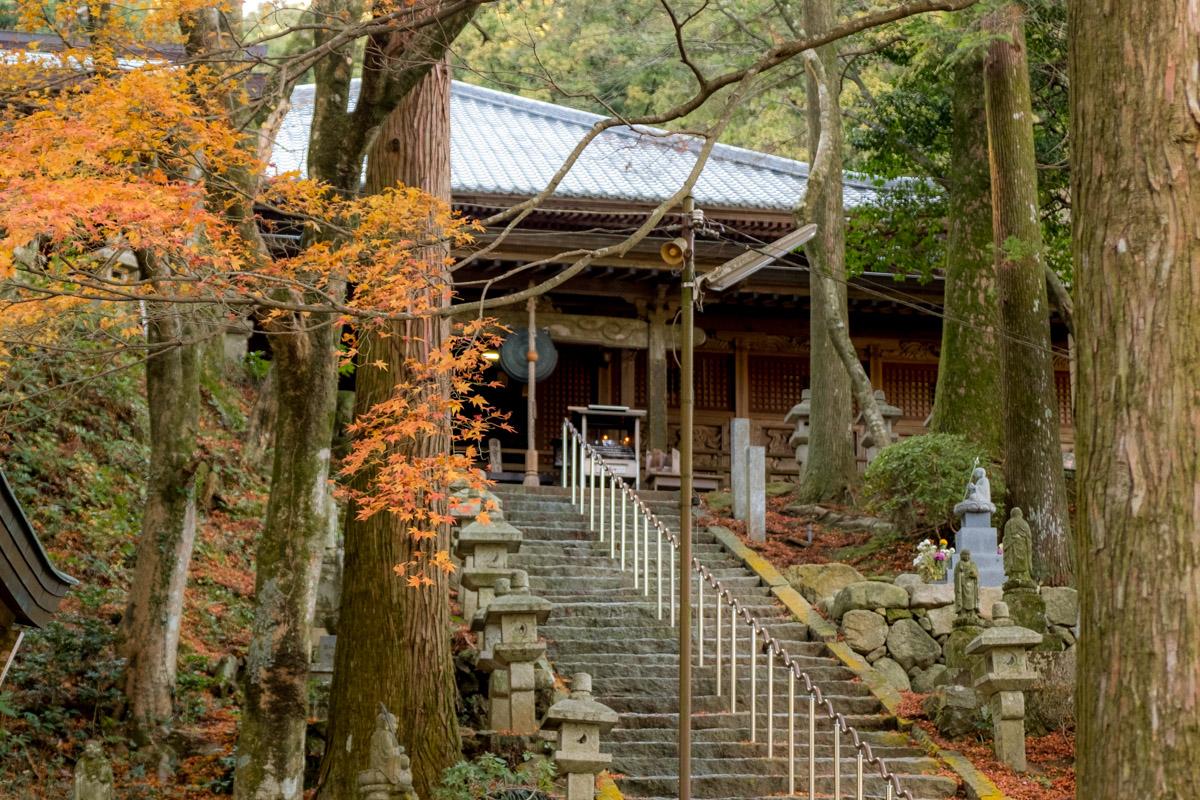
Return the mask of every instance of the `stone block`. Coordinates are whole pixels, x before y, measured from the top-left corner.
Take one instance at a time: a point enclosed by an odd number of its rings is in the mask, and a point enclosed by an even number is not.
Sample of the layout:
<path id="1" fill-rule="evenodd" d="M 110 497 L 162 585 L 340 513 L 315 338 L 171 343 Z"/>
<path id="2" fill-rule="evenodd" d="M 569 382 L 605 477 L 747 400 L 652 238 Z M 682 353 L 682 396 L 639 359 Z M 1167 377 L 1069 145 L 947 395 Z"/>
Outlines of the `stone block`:
<path id="1" fill-rule="evenodd" d="M 747 517 L 747 533 L 752 542 L 766 542 L 766 495 L 765 491 L 766 475 L 766 466 L 765 447 L 759 446 L 748 447 L 746 469 Z"/>
<path id="2" fill-rule="evenodd" d="M 942 655 L 940 646 L 912 619 L 902 619 L 892 625 L 887 637 L 887 647 L 890 656 L 906 671 L 916 666 L 927 667 L 936 662 Z"/>
<path id="3" fill-rule="evenodd" d="M 1015 624 L 1035 631 L 1039 633 L 1046 633 L 1046 625 L 1045 602 L 1036 589 L 1019 588 L 1006 591 L 1003 596 L 1004 602 L 1009 606 L 1010 616 Z"/>
<path id="4" fill-rule="evenodd" d="M 906 587 L 910 598 L 909 607 L 930 609 L 954 604 L 954 588 L 952 584 L 927 584 L 923 583 Z"/>
<path id="5" fill-rule="evenodd" d="M 923 582 L 919 575 L 912 573 L 902 573 L 895 578 L 894 583 L 896 585 L 907 589 L 910 587 L 922 584 Z"/>
<path id="6" fill-rule="evenodd" d="M 1079 614 L 1078 595 L 1076 590 L 1068 587 L 1042 587 L 1041 596 L 1045 603 L 1045 613 L 1047 621 L 1051 624 L 1072 627 L 1078 623 Z"/>
<path id="7" fill-rule="evenodd" d="M 904 669 L 897 662 L 890 658 L 884 657 L 875 662 L 872 666 L 883 675 L 888 682 L 898 691 L 905 692 L 911 690 L 910 681 Z"/>
<path id="8" fill-rule="evenodd" d="M 966 654 L 967 645 L 979 635 L 983 629 L 975 626 L 966 626 L 952 631 L 943 646 L 943 660 L 946 666 L 952 670 L 969 670 L 977 659 Z"/>
<path id="9" fill-rule="evenodd" d="M 848 612 L 842 618 L 841 629 L 846 642 L 853 650 L 863 654 L 869 653 L 883 646 L 887 638 L 888 632 L 888 627 L 885 619 L 872 611 L 855 609 Z"/>
<path id="10" fill-rule="evenodd" d="M 951 675 L 950 671 L 944 664 L 935 664 L 925 669 L 916 669 L 910 680 L 912 691 L 923 694 L 928 694 L 943 685 L 949 683 Z"/>
<path id="11" fill-rule="evenodd" d="M 795 590 L 801 594 L 809 603 L 816 604 L 823 598 L 831 598 L 848 585 L 864 581 L 863 576 L 854 568 L 849 565 L 838 563 L 808 564 L 788 566 L 783 572 L 783 576 Z"/>
<path id="12" fill-rule="evenodd" d="M 953 604 L 941 607 L 928 609 L 927 618 L 931 624 L 930 633 L 935 637 L 947 636 L 952 632 L 956 613 Z"/>
<path id="13" fill-rule="evenodd" d="M 854 609 L 899 608 L 907 608 L 909 600 L 907 590 L 893 584 L 876 581 L 861 581 L 846 586 L 837 593 L 831 606 L 831 616 L 839 621 L 846 612 Z"/>
<path id="14" fill-rule="evenodd" d="M 954 738 L 977 732 L 985 727 L 980 700 L 977 693 L 973 689 L 961 686 L 952 685 L 940 687 L 923 702 L 923 710 L 941 734 Z"/>
<path id="15" fill-rule="evenodd" d="M 748 450 L 750 446 L 750 420 L 746 418 L 735 418 L 730 421 L 731 490 L 733 505 L 733 515 L 735 519 L 746 521 L 749 507 L 748 464 Z"/>
<path id="16" fill-rule="evenodd" d="M 891 608 L 885 609 L 885 616 L 889 624 L 893 623 L 902 619 L 913 619 L 913 614 L 909 609 Z"/>
<path id="17" fill-rule="evenodd" d="M 887 655 L 887 651 L 886 646 L 882 646 L 866 654 L 865 658 L 869 663 L 873 664 Z"/>

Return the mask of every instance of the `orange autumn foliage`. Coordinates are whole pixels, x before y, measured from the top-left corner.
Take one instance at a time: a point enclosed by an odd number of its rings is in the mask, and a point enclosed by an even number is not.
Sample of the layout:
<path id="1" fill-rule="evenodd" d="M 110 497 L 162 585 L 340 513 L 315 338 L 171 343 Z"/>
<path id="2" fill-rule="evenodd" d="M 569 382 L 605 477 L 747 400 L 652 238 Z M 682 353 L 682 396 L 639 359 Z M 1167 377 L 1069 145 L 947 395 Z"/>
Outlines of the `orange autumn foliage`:
<path id="1" fill-rule="evenodd" d="M 256 159 L 257 137 L 230 116 L 232 85 L 245 64 L 208 61 L 201 67 L 172 65 L 157 57 L 130 58 L 148 33 L 178 44 L 179 22 L 204 4 L 187 0 L 141 7 L 138 14 L 119 14 L 49 59 L 27 53 L 0 60 L 0 85 L 10 102 L 0 106 L 0 368 L 11 359 L 69 355 L 81 337 L 105 342 L 104 357 L 124 366 L 139 365 L 146 356 L 144 324 L 148 314 L 172 304 L 211 309 L 215 318 L 240 319 L 253 312 L 268 326 L 303 326 L 315 311 L 333 315 L 334 323 L 353 328 L 338 356 L 348 363 L 357 356 L 356 337 L 368 331 L 381 337 L 396 319 L 417 319 L 439 313 L 452 295 L 444 261 L 433 244 L 460 246 L 471 242 L 474 228 L 442 201 L 411 187 L 398 186 L 375 195 L 347 197 L 295 174 L 266 178 L 267 166 Z M 347 478 L 367 469 L 372 476 L 368 489 L 352 495 L 362 515 L 390 512 L 405 522 L 415 540 L 426 540 L 449 519 L 445 509 L 451 483 L 482 484 L 473 468 L 483 434 L 495 421 L 478 392 L 484 352 L 497 344 L 488 320 L 477 320 L 459 331 L 420 362 L 402 365 L 410 379 L 353 425 L 354 443 L 341 472 Z M 271 254 L 243 218 L 248 208 L 268 212 L 304 231 L 300 243 Z M 449 428 L 457 448 L 431 456 L 404 456 L 404 444 Z M 427 580 L 426 571 L 453 569 L 446 552 L 427 552 L 419 563 L 399 565 L 416 586 Z M 56 18 L 57 30 L 82 31 L 76 18 Z M 34 6 L 21 4 L 30 26 L 38 23 Z"/>

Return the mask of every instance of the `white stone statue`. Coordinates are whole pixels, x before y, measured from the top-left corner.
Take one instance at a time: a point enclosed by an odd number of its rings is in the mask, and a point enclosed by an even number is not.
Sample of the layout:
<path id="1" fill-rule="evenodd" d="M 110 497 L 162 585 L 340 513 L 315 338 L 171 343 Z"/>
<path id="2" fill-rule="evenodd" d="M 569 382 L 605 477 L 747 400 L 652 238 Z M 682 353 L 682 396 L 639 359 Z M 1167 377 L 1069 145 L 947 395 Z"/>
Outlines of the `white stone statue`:
<path id="1" fill-rule="evenodd" d="M 957 516 L 966 513 L 995 513 L 996 509 L 995 505 L 991 502 L 990 483 L 983 468 L 978 467 L 973 470 L 972 478 L 967 487 L 965 499 L 955 506 L 954 512 Z"/>

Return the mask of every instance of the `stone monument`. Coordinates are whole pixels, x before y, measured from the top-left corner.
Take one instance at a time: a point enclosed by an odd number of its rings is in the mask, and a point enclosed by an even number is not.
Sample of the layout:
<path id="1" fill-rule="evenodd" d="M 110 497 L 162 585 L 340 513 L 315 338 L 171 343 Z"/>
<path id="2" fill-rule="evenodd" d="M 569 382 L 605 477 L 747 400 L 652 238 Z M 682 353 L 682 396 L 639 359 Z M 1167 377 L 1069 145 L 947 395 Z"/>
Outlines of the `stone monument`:
<path id="1" fill-rule="evenodd" d="M 991 523 L 991 518 L 996 509 L 991 500 L 990 483 L 983 468 L 975 468 L 964 499 L 954 507 L 954 512 L 960 519 L 961 527 L 956 535 L 955 548 L 957 554 L 969 550 L 974 553 L 980 586 L 1001 587 L 1005 578 L 1003 560 L 999 552 L 998 533 Z M 953 572 L 960 556 L 954 555 L 949 569 Z"/>
<path id="2" fill-rule="evenodd" d="M 746 520 L 749 499 L 747 480 L 747 457 L 750 444 L 750 420 L 746 418 L 733 418 L 730 423 L 730 485 L 733 515 L 735 519 Z"/>
<path id="3" fill-rule="evenodd" d="M 381 703 L 376 726 L 369 743 L 369 767 L 359 773 L 357 781 L 360 800 L 416 800 L 417 796 L 414 792 L 410 760 L 396 738 L 396 719 Z"/>
<path id="4" fill-rule="evenodd" d="M 747 448 L 746 463 L 747 534 L 752 541 L 761 543 L 766 541 L 766 454 L 764 446 L 752 446 Z"/>
<path id="5" fill-rule="evenodd" d="M 1032 532 L 1020 508 L 1013 508 L 1009 519 L 1004 528 L 1004 566 L 1007 578 L 1004 584 L 1004 599 L 1016 624 L 1042 634 L 1046 633 L 1046 606 L 1032 575 Z"/>
<path id="6" fill-rule="evenodd" d="M 993 625 L 980 633 L 966 648 L 967 655 L 979 657 L 974 670 L 974 685 L 988 700 L 992 721 L 995 753 L 998 759 L 1018 772 L 1027 769 L 1025 747 L 1025 705 L 1024 690 L 1034 687 L 1038 676 L 1027 666 L 1027 650 L 1041 643 L 1043 637 L 1039 633 L 1013 624 L 1006 603 L 1000 602 L 993 606 Z"/>
<path id="7" fill-rule="evenodd" d="M 535 664 L 546 652 L 546 644 L 538 638 L 538 624 L 546 622 L 553 605 L 544 599 L 530 594 L 527 573 L 517 569 L 512 580 L 512 591 L 494 599 L 484 612 L 487 626 L 498 624 L 501 638 L 491 644 L 493 675 L 501 671 L 507 671 L 508 709 L 497 709 L 494 705 L 504 701 L 500 698 L 492 699 L 491 724 L 492 730 L 507 730 L 519 735 L 531 735 L 538 731 L 535 708 Z"/>
<path id="8" fill-rule="evenodd" d="M 785 419 L 785 424 L 795 424 L 794 432 L 789 440 L 789 446 L 794 447 L 801 477 L 803 476 L 807 465 L 809 444 L 811 433 L 811 389 L 803 389 L 801 396 L 801 401 L 790 410 Z"/>
<path id="9" fill-rule="evenodd" d="M 569 697 L 556 703 L 549 709 L 543 722 L 543 730 L 558 732 L 557 748 L 554 757 L 560 772 L 567 775 L 567 800 L 594 800 L 596 774 L 611 763 L 611 755 L 600 752 L 600 736 L 615 727 L 619 720 L 617 712 L 593 700 L 591 692 L 591 676 L 586 673 L 576 673 L 572 680 L 572 691 Z"/>
<path id="10" fill-rule="evenodd" d="M 98 741 L 92 740 L 86 743 L 83 753 L 75 764 L 72 800 L 111 800 L 115 799 L 114 786 L 114 778 L 111 766 Z"/>

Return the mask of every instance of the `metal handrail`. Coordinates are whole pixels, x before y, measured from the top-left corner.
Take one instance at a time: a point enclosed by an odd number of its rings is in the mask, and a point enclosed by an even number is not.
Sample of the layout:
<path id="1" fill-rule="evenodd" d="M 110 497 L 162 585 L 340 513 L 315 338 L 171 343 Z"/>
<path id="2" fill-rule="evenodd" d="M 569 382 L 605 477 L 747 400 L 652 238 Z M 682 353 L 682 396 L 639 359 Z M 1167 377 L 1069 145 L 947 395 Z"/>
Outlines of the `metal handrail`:
<path id="1" fill-rule="evenodd" d="M 842 714 L 835 711 L 830 700 L 781 643 L 696 557 L 690 566 L 697 577 L 697 594 L 698 665 L 703 667 L 705 642 L 704 581 L 716 591 L 713 601 L 717 696 L 722 695 L 722 607 L 729 606 L 729 689 L 731 714 L 737 711 L 737 620 L 739 616 L 750 629 L 750 697 L 751 743 L 757 742 L 757 657 L 760 651 L 767 653 L 767 722 L 768 758 L 774 759 L 774 677 L 776 660 L 788 671 L 788 795 L 795 794 L 796 776 L 795 741 L 796 681 L 803 682 L 802 694 L 808 694 L 808 797 L 816 799 L 816 717 L 819 706 L 833 726 L 834 800 L 842 800 L 841 737 L 847 734 L 856 752 L 855 799 L 864 800 L 864 765 L 872 766 L 885 783 L 886 800 L 914 800 L 912 793 L 901 786 L 899 779 Z M 625 572 L 626 526 L 626 504 L 632 507 L 634 589 L 650 595 L 649 530 L 653 528 L 656 535 L 656 557 L 657 617 L 663 619 L 663 561 L 661 549 L 664 537 L 670 546 L 670 626 L 676 626 L 675 551 L 680 548 L 679 538 L 655 515 L 637 493 L 605 462 L 600 452 L 586 441 L 570 421 L 563 419 L 564 454 L 561 487 L 571 489 L 571 500 L 589 520 L 589 529 L 597 531 L 601 542 L 609 541 L 611 558 L 617 559 L 618 526 L 615 512 L 617 488 L 621 491 L 621 517 L 619 527 L 621 569 Z M 641 571 L 638 564 L 638 527 L 643 531 Z M 596 525 L 597 496 L 599 500 L 600 524 Z M 609 507 L 606 523 L 605 506 Z"/>

